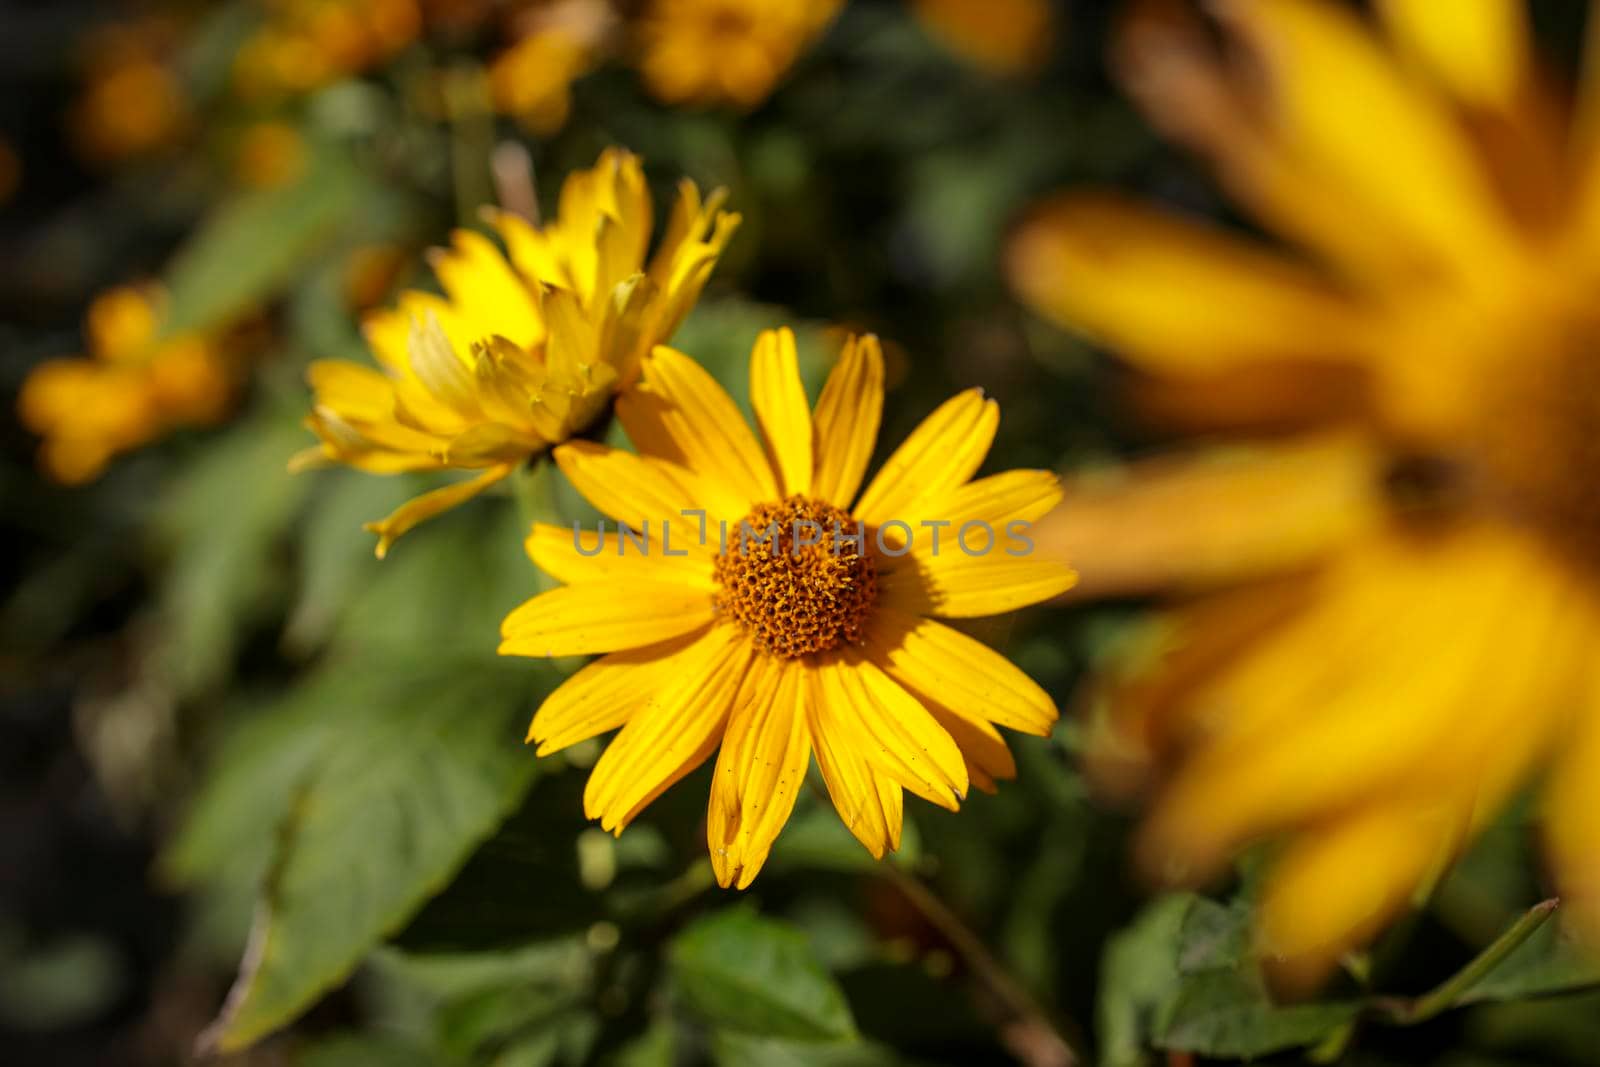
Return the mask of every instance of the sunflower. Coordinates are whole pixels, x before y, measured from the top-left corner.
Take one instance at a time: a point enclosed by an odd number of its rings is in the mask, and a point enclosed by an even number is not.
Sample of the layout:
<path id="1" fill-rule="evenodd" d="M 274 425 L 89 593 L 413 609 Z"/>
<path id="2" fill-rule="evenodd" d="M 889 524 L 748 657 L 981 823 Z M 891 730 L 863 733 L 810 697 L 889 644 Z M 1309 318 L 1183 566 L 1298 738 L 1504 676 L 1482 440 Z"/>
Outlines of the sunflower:
<path id="1" fill-rule="evenodd" d="M 640 22 L 641 56 L 638 64 L 646 85 L 657 98 L 669 104 L 728 105 L 750 110 L 761 103 L 813 39 L 822 33 L 841 5 L 843 0 L 654 0 Z"/>
<path id="2" fill-rule="evenodd" d="M 957 395 L 922 422 L 859 495 L 882 413 L 883 367 L 879 344 L 871 336 L 849 341 L 813 409 L 807 404 L 790 331 L 764 332 L 751 355 L 752 402 L 761 436 L 751 433 L 731 397 L 690 358 L 661 346 L 645 362 L 641 384 L 618 400 L 617 413 L 637 453 L 576 441 L 555 449 L 556 462 L 580 492 L 622 529 L 595 533 L 536 524 L 526 545 L 534 562 L 567 585 L 535 597 L 505 618 L 501 653 L 536 657 L 608 653 L 564 682 L 539 708 L 528 734 L 541 756 L 621 726 L 593 769 L 583 798 L 587 815 L 618 834 L 650 801 L 706 760 L 720 744 L 708 811 L 708 845 L 719 884 L 749 886 L 789 815 L 813 754 L 830 797 L 849 829 L 876 858 L 899 846 L 905 790 L 953 811 L 972 784 L 988 790 L 1016 768 L 996 725 L 1046 735 L 1057 717 L 1051 697 L 1002 656 L 935 618 L 968 618 L 1010 611 L 1059 595 L 1075 580 L 1069 567 L 1029 556 L 1026 528 L 1060 500 L 1059 480 L 1047 471 L 1016 470 L 973 480 L 998 427 L 998 406 L 975 389 Z M 630 531 L 658 539 L 640 553 Z"/>
<path id="3" fill-rule="evenodd" d="M 1214 27 L 1177 2 L 1139 5 L 1119 56 L 1128 83 L 1161 128 L 1198 149 L 1283 248 L 1104 194 L 1071 194 L 1045 205 L 1016 235 L 1008 262 L 1015 287 L 1040 310 L 1114 349 L 1145 377 L 1155 409 L 1235 442 L 1229 454 L 1190 455 L 1146 466 L 1064 515 L 1050 537 L 1073 548 L 1087 586 L 1104 593 L 1174 589 L 1190 595 L 1166 620 L 1145 668 L 1113 687 L 1093 759 L 1110 786 L 1162 785 L 1140 843 L 1145 867 L 1170 881 L 1204 881 L 1252 843 L 1274 846 L 1257 920 L 1261 947 L 1287 984 L 1310 985 L 1408 905 L 1511 796 L 1544 772 L 1543 835 L 1569 923 L 1600 943 L 1600 584 L 1600 493 L 1593 482 L 1600 426 L 1600 326 L 1591 297 L 1600 262 L 1599 72 L 1591 72 L 1569 107 L 1537 64 L 1522 4 L 1382 0 L 1371 19 L 1327 0 L 1219 3 Z"/>
<path id="4" fill-rule="evenodd" d="M 114 455 L 132 450 L 176 428 L 211 424 L 222 418 L 232 401 L 235 381 L 218 338 L 205 333 L 162 333 L 168 296 L 158 285 L 114 287 L 96 298 L 87 315 L 88 356 L 47 360 L 34 367 L 23 384 L 17 405 L 22 423 L 43 437 L 39 453 L 40 466 L 54 479 L 69 486 L 87 483 L 100 475 Z"/>
<path id="5" fill-rule="evenodd" d="M 363 326 L 382 371 L 347 361 L 319 361 L 307 373 L 316 398 L 307 423 L 321 444 L 295 458 L 296 468 L 332 461 L 375 473 L 461 469 L 479 470 L 477 476 L 418 497 L 367 528 L 379 535 L 378 556 L 414 525 L 464 502 L 509 475 L 519 463 L 593 422 L 618 387 L 636 375 L 641 355 L 670 336 L 692 307 L 740 218 L 719 209 L 725 195 L 719 189 L 703 202 L 694 183 L 685 180 L 660 245 L 646 266 L 652 209 L 639 159 L 611 148 L 592 169 L 571 175 L 563 186 L 557 219 L 540 228 L 509 212 L 489 215 L 510 256 L 482 234 L 461 229 L 432 262 L 445 294 L 407 291 L 393 308 L 368 314 Z"/>

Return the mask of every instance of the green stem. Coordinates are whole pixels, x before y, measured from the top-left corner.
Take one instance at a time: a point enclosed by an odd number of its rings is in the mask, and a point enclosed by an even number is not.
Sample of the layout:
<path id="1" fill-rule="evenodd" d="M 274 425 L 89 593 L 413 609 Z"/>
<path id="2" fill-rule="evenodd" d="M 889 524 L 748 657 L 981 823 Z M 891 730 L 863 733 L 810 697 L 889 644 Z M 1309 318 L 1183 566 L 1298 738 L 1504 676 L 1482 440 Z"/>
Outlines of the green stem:
<path id="1" fill-rule="evenodd" d="M 1010 1017 L 1001 1030 L 1002 1041 L 1019 1060 L 1031 1067 L 1071 1067 L 1088 1062 L 1081 1043 L 1068 1038 L 1068 1029 L 1054 1023 L 1022 984 L 1008 973 L 975 933 L 925 884 L 890 861 L 881 865 L 885 876 L 949 943 L 975 977 Z"/>
<path id="2" fill-rule="evenodd" d="M 1485 976 L 1549 920 L 1559 906 L 1559 899 L 1549 899 L 1531 908 L 1468 964 L 1449 979 L 1428 993 L 1413 1000 L 1389 1000 L 1380 1003 L 1380 1007 L 1392 1022 L 1409 1025 L 1426 1021 L 1451 1008 Z"/>

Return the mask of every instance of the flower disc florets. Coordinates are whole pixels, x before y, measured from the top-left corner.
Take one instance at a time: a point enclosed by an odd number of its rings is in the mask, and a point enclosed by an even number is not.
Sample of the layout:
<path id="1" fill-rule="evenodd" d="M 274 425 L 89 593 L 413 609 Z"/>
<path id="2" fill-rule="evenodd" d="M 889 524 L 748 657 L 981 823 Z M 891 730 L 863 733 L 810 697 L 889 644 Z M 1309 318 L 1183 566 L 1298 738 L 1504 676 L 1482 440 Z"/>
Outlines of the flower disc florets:
<path id="1" fill-rule="evenodd" d="M 798 495 L 757 507 L 734 528 L 715 564 L 718 610 L 738 621 L 750 634 L 757 647 L 774 656 L 793 658 L 863 642 L 866 622 L 877 597 L 877 570 L 866 550 L 862 527 L 842 509 Z"/>

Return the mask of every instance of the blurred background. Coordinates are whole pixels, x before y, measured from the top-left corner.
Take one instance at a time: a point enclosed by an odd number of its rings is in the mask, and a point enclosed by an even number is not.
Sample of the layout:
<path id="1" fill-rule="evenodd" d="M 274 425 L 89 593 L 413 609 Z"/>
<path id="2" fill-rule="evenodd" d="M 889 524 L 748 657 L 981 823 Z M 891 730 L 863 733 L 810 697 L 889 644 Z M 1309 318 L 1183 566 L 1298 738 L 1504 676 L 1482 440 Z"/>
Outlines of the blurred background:
<path id="1" fill-rule="evenodd" d="M 1140 625 L 1144 601 L 1050 607 L 976 627 L 1048 688 L 1065 712 L 1054 738 L 1012 738 L 1020 775 L 954 814 L 916 805 L 897 861 L 875 866 L 823 802 L 804 797 L 757 887 L 737 896 L 713 888 L 703 850 L 704 768 L 615 841 L 583 821 L 579 796 L 593 744 L 537 763 L 521 736 L 554 667 L 494 661 L 498 620 L 541 586 L 520 548 L 526 501 L 494 495 L 429 523 L 379 563 L 361 526 L 438 481 L 337 469 L 289 475 L 288 457 L 307 446 L 305 364 L 326 357 L 368 362 L 359 317 L 405 288 L 432 286 L 425 253 L 495 203 L 526 211 L 527 177 L 548 215 L 563 178 L 617 144 L 643 156 L 661 220 L 680 177 L 727 190 L 744 222 L 675 345 L 699 358 L 743 401 L 748 348 L 760 328 L 793 323 L 814 390 L 843 329 L 876 331 L 889 355 L 888 443 L 954 390 L 981 384 L 1004 412 L 991 466 L 1105 472 L 1164 443 L 1125 403 L 1126 370 L 1018 303 L 1000 269 L 1007 235 L 1038 198 L 1067 186 L 1105 184 L 1236 223 L 1203 166 L 1156 135 L 1107 72 L 1120 5 L 1109 0 L 850 0 L 842 5 L 668 0 L 252 0 L 97 3 L 12 1 L 0 8 L 0 320 L 5 557 L 0 609 L 0 1061 L 19 1064 L 541 1064 L 1026 1063 L 1189 1064 L 1202 1057 L 1460 1065 L 1600 1063 L 1600 1018 L 1592 995 L 1499 998 L 1410 1028 L 1378 1028 L 1353 1042 L 1337 985 L 1316 1002 L 1276 1009 L 1249 959 L 1233 882 L 1211 899 L 1154 895 L 1132 872 L 1128 815 L 1094 801 L 1077 769 L 1079 679 Z M 1535 865 L 1515 827 L 1492 831 L 1454 876 L 1458 914 L 1508 916 L 1540 899 Z M 1466 963 L 1498 929 L 1417 912 L 1390 951 L 1389 990 L 1418 994 Z M 1571 65 L 1580 0 L 1540 0 L 1543 39 Z M 1209 977 L 1172 1028 L 1179 955 Z M 552 474 L 537 507 L 567 515 L 574 495 Z"/>

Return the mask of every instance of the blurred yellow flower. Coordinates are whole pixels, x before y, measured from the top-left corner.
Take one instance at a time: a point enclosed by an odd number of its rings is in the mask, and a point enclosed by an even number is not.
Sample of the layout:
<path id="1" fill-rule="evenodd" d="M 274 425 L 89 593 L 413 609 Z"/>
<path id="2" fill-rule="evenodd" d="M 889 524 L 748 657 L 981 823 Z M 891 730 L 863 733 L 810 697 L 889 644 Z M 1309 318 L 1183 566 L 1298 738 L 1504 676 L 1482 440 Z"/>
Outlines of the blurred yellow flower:
<path id="1" fill-rule="evenodd" d="M 411 527 L 475 496 L 511 473 L 519 463 L 587 426 L 598 416 L 619 386 L 632 380 L 646 351 L 670 337 L 695 302 L 740 218 L 720 210 L 722 190 L 703 201 L 695 185 L 685 179 L 657 251 L 646 263 L 653 213 L 639 158 L 613 148 L 603 153 L 595 167 L 567 177 L 557 218 L 542 228 L 502 211 L 489 216 L 509 255 L 481 234 L 460 229 L 432 261 L 445 295 L 407 291 L 394 308 L 368 314 L 363 328 L 382 371 L 346 361 L 317 361 L 307 373 L 316 398 L 307 424 L 322 443 L 295 459 L 297 468 L 331 460 L 379 474 L 425 470 L 476 469 L 481 475 L 416 498 L 367 528 L 379 535 L 378 556 Z"/>
<path id="2" fill-rule="evenodd" d="M 68 118 L 75 146 L 87 160 L 110 162 L 143 155 L 172 144 L 187 130 L 191 121 L 190 105 L 183 86 L 171 62 L 174 27 L 156 18 L 102 27 L 87 38 L 84 48 L 85 85 Z"/>
<path id="3" fill-rule="evenodd" d="M 265 20 L 243 44 L 234 59 L 233 79 L 242 96 L 257 98 L 307 92 L 350 75 L 361 73 L 392 57 L 414 41 L 422 31 L 422 17 L 416 0 L 268 0 Z"/>
<path id="4" fill-rule="evenodd" d="M 613 29 L 618 17 L 607 0 L 548 0 L 520 11 L 516 21 L 517 41 L 494 59 L 490 67 L 490 84 L 496 110 L 512 116 L 539 136 L 552 133 L 564 126 L 571 108 L 571 84 L 594 67 L 603 42 Z"/>
<path id="5" fill-rule="evenodd" d="M 243 185 L 258 188 L 271 188 L 290 184 L 304 173 L 307 151 L 304 139 L 299 130 L 291 123 L 279 120 L 269 120 L 252 124 L 242 135 L 235 153 L 233 166 L 236 179 Z"/>
<path id="6" fill-rule="evenodd" d="M 1049 55 L 1053 44 L 1055 21 L 1051 0 L 913 0 L 913 9 L 923 26 L 947 47 L 976 65 L 1001 74 L 1024 73 L 1040 66 Z"/>
<path id="7" fill-rule="evenodd" d="M 828 25 L 843 0 L 654 0 L 639 25 L 641 44 L 640 70 L 648 89 L 668 104 L 730 105 L 748 110 L 763 102 L 803 49 Z"/>
<path id="8" fill-rule="evenodd" d="M 50 360 L 36 366 L 23 384 L 18 405 L 22 423 L 41 436 L 40 463 L 50 476 L 67 485 L 83 484 L 98 476 L 113 456 L 139 446 L 177 427 L 211 424 L 225 415 L 233 392 L 231 375 L 218 347 L 211 339 L 188 333 L 164 337 L 159 333 L 165 295 L 158 287 L 116 287 L 97 298 L 89 310 L 87 326 L 89 357 Z"/>
<path id="9" fill-rule="evenodd" d="M 1175 611 L 1151 667 L 1113 692 L 1093 759 L 1110 785 L 1132 786 L 1154 769 L 1165 783 L 1141 842 L 1146 869 L 1178 882 L 1208 878 L 1249 842 L 1278 844 L 1259 910 L 1260 945 L 1289 985 L 1311 984 L 1406 905 L 1514 792 L 1545 770 L 1544 834 L 1569 921 L 1600 944 L 1600 567 L 1600 493 L 1595 487 L 1600 381 L 1593 285 L 1600 258 L 1600 71 L 1589 72 L 1569 131 L 1536 63 L 1523 4 L 1379 0 L 1374 24 L 1331 0 L 1218 3 L 1222 42 L 1181 3 L 1141 4 L 1120 50 L 1126 80 L 1161 127 L 1207 154 L 1231 192 L 1299 251 L 1283 250 L 1111 196 L 1070 195 L 1045 207 L 1015 237 L 1009 265 L 1016 288 L 1043 312 L 1109 345 L 1155 382 L 1160 405 L 1202 428 L 1254 439 L 1234 456 L 1168 463 L 1090 495 L 1053 530 L 1098 592 L 1166 587 L 1208 594 Z"/>
<path id="10" fill-rule="evenodd" d="M 997 725 L 1045 736 L 1058 715 L 1050 696 L 1001 655 L 938 620 L 1006 613 L 1057 595 L 1075 580 L 1067 566 L 1028 557 L 1015 534 L 1059 503 L 1061 488 L 1051 472 L 1014 470 L 972 481 L 997 430 L 999 409 L 976 389 L 957 395 L 924 420 L 857 497 L 877 436 L 883 400 L 883 361 L 875 337 L 848 342 L 813 411 L 807 402 L 789 330 L 762 333 L 751 356 L 751 394 L 759 440 L 723 388 L 690 358 L 661 346 L 645 361 L 642 384 L 619 398 L 617 413 L 638 454 L 578 441 L 556 448 L 555 459 L 574 485 L 603 513 L 647 539 L 643 547 L 626 534 L 535 525 L 526 546 L 534 562 L 567 585 L 529 600 L 504 620 L 501 653 L 536 657 L 610 653 L 576 673 L 542 704 L 529 730 L 541 756 L 621 726 L 592 771 L 585 793 L 586 814 L 617 834 L 661 793 L 720 749 L 706 823 L 711 860 L 720 885 L 750 885 L 791 811 L 813 753 L 834 804 L 851 831 L 876 858 L 899 846 L 904 789 L 954 811 L 972 783 L 987 789 L 1016 770 Z M 948 522 L 941 542 L 925 523 Z"/>

